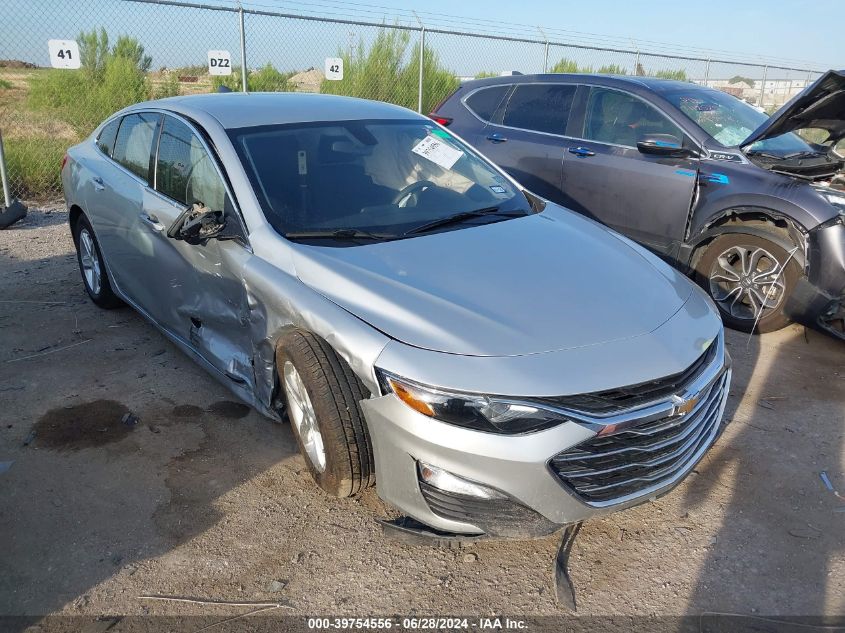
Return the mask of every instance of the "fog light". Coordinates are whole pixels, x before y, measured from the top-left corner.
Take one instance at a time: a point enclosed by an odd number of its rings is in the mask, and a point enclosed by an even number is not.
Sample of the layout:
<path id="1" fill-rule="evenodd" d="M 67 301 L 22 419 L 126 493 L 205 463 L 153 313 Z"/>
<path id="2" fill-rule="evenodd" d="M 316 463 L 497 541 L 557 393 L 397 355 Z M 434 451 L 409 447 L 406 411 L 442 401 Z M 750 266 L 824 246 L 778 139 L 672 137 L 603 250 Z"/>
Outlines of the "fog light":
<path id="1" fill-rule="evenodd" d="M 439 468 L 420 461 L 418 467 L 420 479 L 426 483 L 438 489 L 456 494 L 486 499 L 507 499 L 505 495 L 497 491 L 477 483 L 464 479 Z"/>

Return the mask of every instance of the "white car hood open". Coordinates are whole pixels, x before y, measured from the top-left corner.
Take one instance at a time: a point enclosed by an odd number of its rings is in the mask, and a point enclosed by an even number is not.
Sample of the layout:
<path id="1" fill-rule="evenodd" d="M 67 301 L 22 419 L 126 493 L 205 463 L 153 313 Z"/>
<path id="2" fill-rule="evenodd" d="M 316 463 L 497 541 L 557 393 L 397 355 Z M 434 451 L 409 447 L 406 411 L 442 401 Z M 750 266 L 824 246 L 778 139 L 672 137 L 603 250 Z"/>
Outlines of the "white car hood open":
<path id="1" fill-rule="evenodd" d="M 545 212 L 527 217 L 395 241 L 344 247 L 297 245 L 294 259 L 297 275 L 308 286 L 392 338 L 412 346 L 435 351 L 474 356 L 516 356 L 594 345 L 638 336 L 657 329 L 682 307 L 693 289 L 689 281 L 636 246 L 600 226 L 573 213 L 550 204 Z"/>

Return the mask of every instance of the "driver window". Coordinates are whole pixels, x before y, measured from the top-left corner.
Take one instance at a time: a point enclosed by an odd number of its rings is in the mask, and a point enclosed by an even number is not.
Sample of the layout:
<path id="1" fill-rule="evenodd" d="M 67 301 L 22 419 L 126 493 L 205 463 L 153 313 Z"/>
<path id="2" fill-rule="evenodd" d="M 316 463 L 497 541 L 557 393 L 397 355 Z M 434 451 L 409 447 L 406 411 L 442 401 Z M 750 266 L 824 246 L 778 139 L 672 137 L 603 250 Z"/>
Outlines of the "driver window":
<path id="1" fill-rule="evenodd" d="M 209 155 L 199 140 L 189 127 L 174 117 L 166 116 L 161 134 L 156 165 L 156 190 L 165 195 L 187 206 L 199 201 L 211 210 L 220 211 L 224 210 L 226 194 L 224 185 Z"/>
<path id="2" fill-rule="evenodd" d="M 683 133 L 655 108 L 634 96 L 623 92 L 595 87 L 591 91 L 586 112 L 584 138 L 606 143 L 634 147 L 641 138 L 650 134 L 670 134 L 682 139 Z"/>

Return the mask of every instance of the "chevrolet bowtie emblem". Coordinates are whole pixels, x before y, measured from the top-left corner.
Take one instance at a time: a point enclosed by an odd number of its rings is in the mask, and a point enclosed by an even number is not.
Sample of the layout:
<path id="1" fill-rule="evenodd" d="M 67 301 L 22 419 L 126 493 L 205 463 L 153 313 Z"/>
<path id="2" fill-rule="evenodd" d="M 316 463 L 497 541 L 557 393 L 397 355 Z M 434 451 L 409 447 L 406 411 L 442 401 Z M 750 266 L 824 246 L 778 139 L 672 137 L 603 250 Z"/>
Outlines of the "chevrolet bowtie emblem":
<path id="1" fill-rule="evenodd" d="M 699 401 L 699 396 L 697 395 L 685 398 L 678 395 L 674 396 L 675 405 L 673 411 L 673 416 L 681 417 L 688 414 L 694 410 Z"/>

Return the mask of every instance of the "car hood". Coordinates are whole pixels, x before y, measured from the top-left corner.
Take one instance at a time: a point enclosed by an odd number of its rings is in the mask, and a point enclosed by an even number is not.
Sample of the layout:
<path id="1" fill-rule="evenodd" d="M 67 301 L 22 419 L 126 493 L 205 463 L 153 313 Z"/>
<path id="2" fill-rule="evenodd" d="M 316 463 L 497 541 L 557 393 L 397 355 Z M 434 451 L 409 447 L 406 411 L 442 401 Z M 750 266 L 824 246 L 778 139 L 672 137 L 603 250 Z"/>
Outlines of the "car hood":
<path id="1" fill-rule="evenodd" d="M 590 220 L 550 204 L 543 213 L 496 223 L 401 240 L 349 247 L 296 246 L 294 259 L 297 275 L 308 286 L 392 338 L 412 346 L 441 352 L 478 356 L 506 356 L 530 354 L 598 344 L 638 336 L 658 328 L 682 307 L 692 290 L 690 282 L 650 254 Z"/>
<path id="2" fill-rule="evenodd" d="M 831 141 L 836 142 L 845 136 L 845 71 L 830 70 L 808 87 L 785 104 L 778 110 L 743 142 L 742 147 L 764 139 L 776 137 L 785 133 L 806 128 L 819 128 L 828 131 Z"/>

